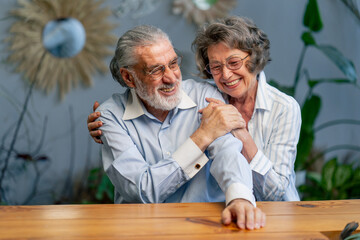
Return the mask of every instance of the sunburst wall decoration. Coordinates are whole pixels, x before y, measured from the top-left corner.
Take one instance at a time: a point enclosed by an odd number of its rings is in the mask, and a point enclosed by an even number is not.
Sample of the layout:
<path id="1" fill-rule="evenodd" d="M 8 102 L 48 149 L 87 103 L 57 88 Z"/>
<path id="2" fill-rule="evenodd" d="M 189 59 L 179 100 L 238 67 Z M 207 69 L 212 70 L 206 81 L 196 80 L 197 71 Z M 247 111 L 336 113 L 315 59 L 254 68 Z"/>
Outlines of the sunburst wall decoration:
<path id="1" fill-rule="evenodd" d="M 224 17 L 228 15 L 228 12 L 236 6 L 236 0 L 174 0 L 172 10 L 174 14 L 178 15 L 182 14 L 184 18 L 185 18 L 190 22 L 192 22 L 199 26 L 200 26 L 207 22 L 211 22 L 216 19 Z"/>
<path id="2" fill-rule="evenodd" d="M 48 93 L 57 86 L 60 99 L 63 99 L 72 87 L 76 87 L 80 83 L 84 86 L 88 87 L 92 85 L 92 80 L 91 75 L 97 71 L 101 73 L 107 72 L 107 66 L 103 63 L 103 59 L 112 53 L 107 47 L 116 45 L 116 38 L 110 33 L 115 26 L 107 22 L 107 17 L 112 14 L 110 9 L 100 7 L 103 1 L 91 0 L 18 0 L 19 8 L 13 10 L 9 13 L 16 18 L 10 29 L 10 36 L 6 39 L 9 43 L 10 54 L 8 58 L 8 62 L 16 64 L 15 71 L 23 73 L 25 81 L 35 81 L 35 87 Z M 59 57 L 51 53 L 44 47 L 43 30 L 48 23 L 56 21 L 61 21 L 68 19 L 77 20 L 83 28 L 86 36 L 83 44 L 76 55 L 72 56 Z M 37 66 L 41 60 L 42 56 L 44 56 L 41 66 L 38 70 Z"/>

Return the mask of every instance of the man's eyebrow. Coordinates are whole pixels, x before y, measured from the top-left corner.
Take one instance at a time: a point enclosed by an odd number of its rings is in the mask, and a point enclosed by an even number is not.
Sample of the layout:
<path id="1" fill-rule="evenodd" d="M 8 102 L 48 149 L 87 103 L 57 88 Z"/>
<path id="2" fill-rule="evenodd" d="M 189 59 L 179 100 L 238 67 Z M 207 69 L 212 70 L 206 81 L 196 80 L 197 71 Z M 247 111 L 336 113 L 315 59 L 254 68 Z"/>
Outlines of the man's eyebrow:
<path id="1" fill-rule="evenodd" d="M 162 66 L 162 64 L 153 64 L 155 65 L 145 66 L 145 69 L 153 69 L 157 67 Z"/>
<path id="2" fill-rule="evenodd" d="M 176 55 L 170 62 L 171 62 L 177 59 L 179 56 Z"/>
<path id="3" fill-rule="evenodd" d="M 160 66 L 163 66 L 165 64 L 153 64 L 155 65 L 145 66 L 145 69 L 153 69 Z M 169 61 L 166 65 L 172 62 L 178 58 L 177 54 L 173 59 Z"/>

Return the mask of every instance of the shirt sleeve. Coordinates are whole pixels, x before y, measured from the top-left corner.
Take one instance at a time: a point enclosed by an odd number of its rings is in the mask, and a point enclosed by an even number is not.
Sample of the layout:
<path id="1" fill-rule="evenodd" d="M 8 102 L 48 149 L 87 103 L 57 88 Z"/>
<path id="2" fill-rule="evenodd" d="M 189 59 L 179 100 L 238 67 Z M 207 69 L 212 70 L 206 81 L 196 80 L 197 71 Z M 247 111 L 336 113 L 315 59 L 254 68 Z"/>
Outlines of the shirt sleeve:
<path id="1" fill-rule="evenodd" d="M 123 122 L 117 118 L 109 110 L 98 110 L 102 113 L 100 119 L 103 123 L 101 129 L 103 133 L 102 138 L 103 143 L 102 150 L 102 158 L 104 169 L 109 177 L 115 188 L 126 202 L 135 203 L 159 203 L 164 201 L 185 183 L 195 175 L 206 163 L 208 159 L 194 143 L 189 139 L 174 152 L 172 156 L 168 156 L 162 159 L 158 159 L 155 164 L 149 164 L 144 158 L 131 138 Z"/>
<path id="2" fill-rule="evenodd" d="M 173 154 L 173 158 L 179 165 L 187 175 L 190 178 L 194 177 L 200 170 L 208 161 L 207 157 L 191 139 L 192 138 L 188 138 Z"/>
<path id="3" fill-rule="evenodd" d="M 220 187 L 225 194 L 226 200 L 226 204 L 228 204 L 233 200 L 238 198 L 245 199 L 252 203 L 256 207 L 255 197 L 254 196 L 252 190 L 253 183 L 251 169 L 245 157 L 241 154 L 242 146 L 242 142 L 234 137 L 230 133 L 215 140 L 207 149 L 209 157 L 212 161 L 210 171 L 218 183 Z"/>
<path id="4" fill-rule="evenodd" d="M 261 200 L 270 201 L 276 201 L 289 200 L 284 198 L 286 191 L 291 183 L 290 178 L 294 177 L 294 164 L 296 157 L 297 144 L 299 139 L 301 123 L 301 115 L 299 106 L 295 100 L 292 104 L 288 105 L 282 113 L 277 116 L 277 119 L 273 121 L 274 125 L 272 130 L 272 134 L 269 140 L 264 147 L 264 153 L 259 149 L 249 165 L 254 172 L 254 187 L 256 192 L 260 193 Z M 292 187 L 296 190 L 296 189 L 295 186 Z"/>
<path id="5" fill-rule="evenodd" d="M 253 188 L 252 173 L 249 164 L 241 152 L 243 146 L 241 141 L 233 136 L 230 132 L 227 134 L 218 138 L 209 145 L 206 151 L 208 158 L 212 161 L 211 164 L 210 171 L 222 190 L 225 194 L 226 204 L 228 204 L 233 200 L 239 198 L 249 200 L 255 207 L 256 205 L 255 198 L 253 194 Z M 223 101 L 225 100 L 218 91 L 214 91 L 211 93 L 207 92 L 207 97 L 217 98 Z"/>

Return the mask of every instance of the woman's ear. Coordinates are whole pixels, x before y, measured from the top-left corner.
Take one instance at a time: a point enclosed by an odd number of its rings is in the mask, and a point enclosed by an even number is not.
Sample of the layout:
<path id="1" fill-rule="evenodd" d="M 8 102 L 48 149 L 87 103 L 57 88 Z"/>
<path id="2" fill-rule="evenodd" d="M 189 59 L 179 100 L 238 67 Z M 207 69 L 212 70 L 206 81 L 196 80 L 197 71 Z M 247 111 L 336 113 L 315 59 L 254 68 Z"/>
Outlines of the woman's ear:
<path id="1" fill-rule="evenodd" d="M 134 79 L 131 72 L 128 69 L 124 68 L 120 68 L 120 70 L 119 70 L 122 77 L 126 85 L 130 88 L 135 88 Z"/>

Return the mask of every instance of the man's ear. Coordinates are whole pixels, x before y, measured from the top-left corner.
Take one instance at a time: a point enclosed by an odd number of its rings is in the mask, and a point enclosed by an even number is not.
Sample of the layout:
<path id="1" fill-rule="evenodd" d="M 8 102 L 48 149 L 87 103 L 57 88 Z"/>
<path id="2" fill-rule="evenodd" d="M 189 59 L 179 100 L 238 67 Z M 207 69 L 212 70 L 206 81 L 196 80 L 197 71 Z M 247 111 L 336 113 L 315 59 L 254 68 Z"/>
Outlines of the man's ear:
<path id="1" fill-rule="evenodd" d="M 120 73 L 126 85 L 131 88 L 135 88 L 134 79 L 132 75 L 129 71 L 128 69 L 124 68 L 120 68 Z"/>

